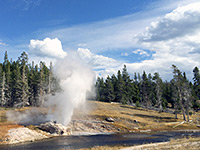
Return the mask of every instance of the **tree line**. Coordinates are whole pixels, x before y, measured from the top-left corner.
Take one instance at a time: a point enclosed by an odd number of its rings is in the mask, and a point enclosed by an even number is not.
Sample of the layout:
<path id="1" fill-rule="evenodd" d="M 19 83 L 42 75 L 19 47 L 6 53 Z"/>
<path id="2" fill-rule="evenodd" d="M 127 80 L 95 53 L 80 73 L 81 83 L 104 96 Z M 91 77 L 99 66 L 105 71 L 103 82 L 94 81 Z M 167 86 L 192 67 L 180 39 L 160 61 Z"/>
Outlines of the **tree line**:
<path id="1" fill-rule="evenodd" d="M 16 107 L 33 106 L 37 106 L 42 105 L 49 94 L 55 94 L 56 91 L 60 90 L 59 87 L 57 79 L 53 76 L 52 69 L 52 62 L 48 68 L 43 61 L 38 64 L 35 65 L 33 61 L 32 64 L 28 64 L 28 57 L 27 53 L 23 52 L 19 58 L 15 61 L 9 61 L 7 51 L 6 51 L 4 57 L 4 59 L 3 63 L 0 63 L 0 106 L 3 107 Z"/>
<path id="2" fill-rule="evenodd" d="M 96 94 L 97 92 L 96 98 L 98 101 L 111 102 L 118 102 L 124 104 L 130 104 L 147 108 L 155 108 L 160 112 L 167 108 L 173 108 L 176 119 L 178 113 L 182 112 L 184 120 L 189 120 L 189 114 L 191 109 L 199 109 L 200 105 L 197 101 L 200 100 L 200 72 L 197 66 L 193 70 L 194 75 L 192 83 L 187 79 L 185 71 L 182 73 L 176 65 L 172 65 L 173 77 L 170 81 L 163 81 L 158 72 L 154 73 L 153 76 L 149 73 L 148 75 L 144 70 L 141 75 L 138 73 L 134 73 L 134 77 L 132 79 L 127 71 L 126 65 L 123 66 L 122 72 L 118 69 L 117 75 L 107 76 L 106 79 L 98 77 L 96 83 Z"/>
<path id="3" fill-rule="evenodd" d="M 161 111 L 169 107 L 173 108 L 176 118 L 178 113 L 182 112 L 184 120 L 189 120 L 189 111 L 192 109 L 199 109 L 200 105 L 198 102 L 200 99 L 200 72 L 197 66 L 193 70 L 194 75 L 192 83 L 186 78 L 186 73 L 180 71 L 176 65 L 172 65 L 173 77 L 170 81 L 163 81 L 159 74 L 157 72 L 152 75 L 150 74 L 146 74 L 145 70 L 142 74 L 135 73 L 133 78 L 130 77 L 125 64 L 122 71 L 118 70 L 117 75 L 107 76 L 107 78 L 105 79 L 98 77 L 95 85 L 96 87 L 96 100 L 100 101 L 109 102 L 118 102 L 124 104 L 128 104 L 150 108 L 155 108 Z M 61 90 L 58 83 L 58 79 L 54 76 L 52 70 L 52 62 L 48 68 L 44 62 L 40 62 L 39 65 L 32 62 L 30 65 L 28 62 L 28 55 L 24 51 L 16 61 L 9 60 L 7 52 L 6 50 L 4 57 L 3 63 L 0 63 L 0 107 L 14 107 L 35 106 L 39 106 L 43 104 L 47 98 L 48 95 L 55 95 L 56 92 L 60 92 Z"/>

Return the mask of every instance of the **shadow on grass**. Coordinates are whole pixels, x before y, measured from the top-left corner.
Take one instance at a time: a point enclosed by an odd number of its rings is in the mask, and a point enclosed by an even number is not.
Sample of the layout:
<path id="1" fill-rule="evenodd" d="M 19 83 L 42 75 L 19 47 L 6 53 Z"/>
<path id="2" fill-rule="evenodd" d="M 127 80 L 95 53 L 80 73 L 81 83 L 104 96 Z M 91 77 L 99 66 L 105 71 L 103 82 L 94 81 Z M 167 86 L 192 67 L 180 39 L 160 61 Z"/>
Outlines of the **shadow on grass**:
<path id="1" fill-rule="evenodd" d="M 125 113 L 122 112 L 122 114 L 131 116 L 135 117 L 134 116 L 143 118 L 147 118 L 161 121 L 166 122 L 176 121 L 177 120 L 173 117 L 169 117 L 163 116 L 163 117 L 152 115 L 139 114 L 135 114 Z"/>
<path id="2" fill-rule="evenodd" d="M 122 105 L 119 107 L 125 108 L 137 110 L 144 110 L 144 109 L 137 107 L 130 106 Z"/>

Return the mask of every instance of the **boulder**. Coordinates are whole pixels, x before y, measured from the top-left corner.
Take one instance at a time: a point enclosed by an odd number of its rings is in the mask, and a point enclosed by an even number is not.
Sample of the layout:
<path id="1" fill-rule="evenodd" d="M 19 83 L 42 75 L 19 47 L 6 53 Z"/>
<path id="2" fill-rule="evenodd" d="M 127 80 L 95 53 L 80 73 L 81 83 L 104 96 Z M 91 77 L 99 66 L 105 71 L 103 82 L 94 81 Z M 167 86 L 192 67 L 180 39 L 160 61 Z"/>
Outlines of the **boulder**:
<path id="1" fill-rule="evenodd" d="M 108 117 L 104 119 L 108 122 L 114 122 L 114 119 L 110 117 Z"/>
<path id="2" fill-rule="evenodd" d="M 43 131 L 47 132 L 51 134 L 56 134 L 61 135 L 65 134 L 63 135 L 68 135 L 70 134 L 69 129 L 61 124 L 59 124 L 55 122 L 47 122 L 43 124 L 40 124 L 37 128 Z"/>

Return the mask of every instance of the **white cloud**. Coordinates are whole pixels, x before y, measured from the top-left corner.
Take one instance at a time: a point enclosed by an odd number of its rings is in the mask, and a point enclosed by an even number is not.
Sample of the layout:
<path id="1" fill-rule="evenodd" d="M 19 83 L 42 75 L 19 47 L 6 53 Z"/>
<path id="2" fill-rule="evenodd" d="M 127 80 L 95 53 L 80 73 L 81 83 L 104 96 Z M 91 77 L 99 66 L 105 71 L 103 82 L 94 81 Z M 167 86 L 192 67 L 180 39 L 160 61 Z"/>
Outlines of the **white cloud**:
<path id="1" fill-rule="evenodd" d="M 29 49 L 30 53 L 40 57 L 44 57 L 59 58 L 64 58 L 67 54 L 64 50 L 63 52 L 61 41 L 59 39 L 55 38 L 55 39 L 46 38 L 43 40 L 30 40 Z"/>
<path id="2" fill-rule="evenodd" d="M 139 40 L 144 42 L 153 41 L 159 41 L 168 40 L 188 35 L 191 35 L 195 33 L 196 32 L 200 31 L 200 25 L 199 27 L 200 21 L 200 2 L 196 2 L 198 3 L 193 3 L 185 6 L 179 7 L 174 10 L 170 13 L 166 14 L 165 17 L 160 20 L 153 22 L 152 22 L 150 27 L 147 27 L 146 31 L 139 37 Z"/>
<path id="3" fill-rule="evenodd" d="M 150 55 L 142 49 L 147 49 L 156 53 L 152 55 L 152 60 L 146 60 L 136 63 L 127 63 L 127 68 L 130 74 L 136 72 L 142 73 L 143 70 L 153 73 L 158 70 L 164 79 L 171 79 L 172 75 L 171 65 L 174 64 L 178 66 L 181 70 L 186 72 L 191 79 L 193 66 L 198 66 L 200 63 L 200 25 L 200 9 L 199 3 L 190 4 L 193 2 L 198 2 L 198 0 L 178 0 L 176 1 L 172 0 L 164 1 L 164 0 L 152 9 L 134 14 L 88 24 L 83 24 L 51 31 L 42 35 L 44 37 L 58 37 L 62 42 L 65 49 L 79 50 L 76 52 L 86 61 L 92 64 L 95 69 L 101 69 L 98 73 L 103 76 L 114 73 L 123 67 L 123 63 L 114 59 L 99 55 L 94 54 L 98 52 L 131 48 L 138 48 L 138 51 L 132 52 L 141 55 Z M 78 49 L 80 47 L 85 47 L 81 49 Z"/>
<path id="4" fill-rule="evenodd" d="M 165 78 L 169 79 L 169 73 L 167 72 L 171 72 L 170 66 L 173 64 L 177 65 L 181 70 L 187 73 L 190 79 L 192 78 L 192 70 L 195 66 L 199 66 L 200 62 L 199 58 L 200 58 L 200 16 L 200 2 L 194 3 L 179 7 L 167 14 L 162 18 L 157 21 L 152 22 L 146 29 L 143 33 L 138 35 L 139 43 L 144 47 L 153 51 L 155 51 L 155 53 L 152 60 L 144 61 L 140 63 L 136 64 L 129 65 L 133 68 L 143 68 L 150 71 L 155 70 L 159 71 Z"/>
<path id="5" fill-rule="evenodd" d="M 168 80 L 172 79 L 172 70 L 171 66 L 175 63 L 181 71 L 186 73 L 189 79 L 192 80 L 193 75 L 192 71 L 195 66 L 199 67 L 200 61 L 200 25 L 199 27 L 200 21 L 200 3 L 195 3 L 182 6 L 177 8 L 170 13 L 168 13 L 162 18 L 157 21 L 152 22 L 149 27 L 147 27 L 145 31 L 136 38 L 139 38 L 137 45 L 141 48 L 132 52 L 141 55 L 150 55 L 145 51 L 141 49 L 148 49 L 156 52 L 152 56 L 152 60 L 144 60 L 140 62 L 136 63 L 126 63 L 128 70 L 131 76 L 135 71 L 140 73 L 144 70 L 149 73 L 159 72 L 164 80 Z M 120 70 L 123 66 L 123 63 L 121 63 L 115 67 L 108 67 L 104 70 L 97 72 L 104 77 L 108 74 L 116 73 L 119 68 Z"/>
<path id="6" fill-rule="evenodd" d="M 152 4 L 156 5 L 154 6 L 149 5 L 146 10 L 132 14 L 118 17 L 110 19 L 91 23 L 81 24 L 74 26 L 62 28 L 59 28 L 55 30 L 47 32 L 42 35 L 44 37 L 58 37 L 62 41 L 64 49 L 71 49 L 75 50 L 80 47 L 88 48 L 93 52 L 98 52 L 98 53 L 103 51 L 117 49 L 117 50 L 121 49 L 134 48 L 143 48 L 135 42 L 137 38 L 132 36 L 140 33 L 144 31 L 145 27 L 147 26 L 158 17 L 162 17 L 168 12 L 169 12 L 179 5 L 191 3 L 191 1 L 198 1 L 196 0 L 171 0 L 165 1 L 163 0 Z M 43 32 L 42 30 L 38 32 Z"/>
<path id="7" fill-rule="evenodd" d="M 137 50 L 132 51 L 132 53 L 141 55 L 150 56 L 147 52 L 141 49 L 137 49 Z"/>
<path id="8" fill-rule="evenodd" d="M 81 59 L 87 63 L 93 66 L 94 69 L 103 69 L 103 70 L 107 68 L 111 68 L 115 67 L 114 68 L 120 65 L 122 63 L 114 59 L 100 55 L 93 54 L 89 49 L 80 48 L 79 47 L 77 51 L 78 57 L 79 55 Z"/>
<path id="9" fill-rule="evenodd" d="M 128 56 L 128 53 L 127 52 L 123 52 L 122 51 L 121 56 Z"/>
<path id="10" fill-rule="evenodd" d="M 113 49 L 123 49 L 130 48 L 136 46 L 136 43 L 134 43 L 133 35 L 143 31 L 143 30 L 146 26 L 147 25 L 157 17 L 153 12 L 153 16 L 149 16 L 148 13 L 137 13 L 139 14 L 134 14 L 120 17 L 112 19 L 96 22 L 88 24 L 82 24 L 75 26 L 59 29 L 45 33 L 43 36 L 50 37 L 57 37 L 62 41 L 64 49 L 71 49 L 75 50 L 80 47 L 88 48 L 89 49 L 93 52 L 100 52 Z"/>
<path id="11" fill-rule="evenodd" d="M 0 40 L 0 45 L 5 46 L 7 44 L 5 43 Z"/>

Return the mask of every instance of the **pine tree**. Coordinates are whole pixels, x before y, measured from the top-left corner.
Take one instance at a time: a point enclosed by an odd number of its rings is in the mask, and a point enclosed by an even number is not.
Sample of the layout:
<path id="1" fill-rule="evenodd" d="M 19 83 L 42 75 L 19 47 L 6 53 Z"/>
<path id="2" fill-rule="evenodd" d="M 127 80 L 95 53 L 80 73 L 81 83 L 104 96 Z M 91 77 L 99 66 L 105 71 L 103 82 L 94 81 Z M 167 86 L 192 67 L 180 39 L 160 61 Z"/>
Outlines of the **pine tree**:
<path id="1" fill-rule="evenodd" d="M 34 67 L 34 62 L 32 62 L 32 67 L 31 65 L 28 77 L 29 93 L 30 93 L 29 98 L 29 103 L 33 106 L 39 106 L 40 90 L 40 75 L 38 69 L 39 71 L 38 66 L 39 65 L 35 65 Z"/>
<path id="2" fill-rule="evenodd" d="M 39 82 L 40 80 L 39 85 L 39 105 L 43 105 L 44 104 L 45 96 L 45 80 L 44 67 L 44 63 L 42 62 L 40 62 L 40 69 L 39 76 L 40 74 L 39 78 Z"/>
<path id="3" fill-rule="evenodd" d="M 122 78 L 124 82 L 124 90 L 123 88 L 124 99 L 123 103 L 125 104 L 130 103 L 132 103 L 132 99 L 133 87 L 134 89 L 132 82 L 132 80 L 131 80 L 126 68 L 126 65 L 124 65 L 124 67 L 122 71 Z"/>
<path id="4" fill-rule="evenodd" d="M 7 104 L 5 97 L 5 80 L 6 82 L 5 76 L 5 72 L 2 72 L 2 70 L 0 70 L 0 105 L 1 107 L 5 107 Z"/>
<path id="5" fill-rule="evenodd" d="M 13 62 L 12 71 L 12 102 L 9 104 L 12 106 L 19 107 L 23 106 L 22 97 L 22 85 L 23 87 L 22 82 L 21 75 L 20 71 L 19 62 Z"/>
<path id="6" fill-rule="evenodd" d="M 21 75 L 21 86 L 22 84 L 21 91 L 21 95 L 22 93 L 21 98 L 22 106 L 25 106 L 30 105 L 28 101 L 29 101 L 29 93 L 28 78 L 28 70 L 29 72 L 27 64 L 28 62 L 28 56 L 24 51 L 18 59 L 19 65 L 20 65 Z"/>
<path id="7" fill-rule="evenodd" d="M 169 82 L 165 81 L 164 83 L 163 81 L 163 99 L 165 106 L 165 108 L 168 104 L 169 102 L 171 104 L 171 108 L 174 108 L 174 102 L 172 96 L 173 90 L 172 92 L 172 87 L 170 86 L 172 86 L 171 82 Z"/>
<path id="8" fill-rule="evenodd" d="M 149 107 L 151 105 L 150 96 L 150 84 L 146 74 L 144 70 L 142 77 L 141 86 L 141 102 L 144 106 Z"/>
<path id="9" fill-rule="evenodd" d="M 198 68 L 199 67 L 195 67 L 193 70 L 194 75 L 193 79 L 194 83 L 194 90 L 199 100 L 200 98 L 200 72 Z"/>
<path id="10" fill-rule="evenodd" d="M 29 65 L 28 81 L 29 93 L 29 104 L 33 106 L 36 106 L 35 95 L 37 91 L 35 89 L 35 83 L 34 85 L 35 81 L 33 80 L 35 80 L 34 76 L 35 74 L 34 67 L 35 69 L 34 62 L 35 61 L 32 61 L 32 65 Z"/>
<path id="11" fill-rule="evenodd" d="M 96 86 L 97 92 L 96 99 L 99 101 L 105 101 L 105 88 L 104 79 L 99 77 L 98 76 L 96 83 L 95 88 Z"/>
<path id="12" fill-rule="evenodd" d="M 148 90 L 149 96 L 149 106 L 151 106 L 154 105 L 152 106 L 156 105 L 156 85 L 153 81 L 153 78 L 150 72 L 148 75 L 148 82 L 149 86 Z"/>
<path id="13" fill-rule="evenodd" d="M 12 90 L 11 87 L 11 71 L 10 69 L 11 65 L 8 59 L 8 55 L 6 50 L 4 57 L 3 68 L 3 72 L 5 72 L 5 87 L 4 85 L 5 89 L 5 97 L 6 107 L 10 107 L 12 102 L 11 95 Z"/>
<path id="14" fill-rule="evenodd" d="M 132 87 L 133 85 L 132 98 L 134 103 L 137 103 L 135 102 L 139 103 L 141 99 L 140 96 L 140 86 L 141 88 L 140 84 L 141 84 L 139 79 L 138 81 L 138 77 L 136 73 L 134 73 L 134 79 L 133 83 Z M 138 75 L 140 76 L 139 73 Z"/>
<path id="15" fill-rule="evenodd" d="M 187 116 L 187 121 L 189 121 L 189 110 L 191 105 L 190 105 L 192 98 L 191 90 L 185 74 L 182 75 L 181 71 L 174 65 L 172 65 L 174 75 L 173 78 L 175 90 L 176 93 L 175 96 L 177 102 L 176 102 L 178 106 L 176 107 L 180 107 L 183 115 L 183 119 L 186 120 L 186 114 Z"/>
<path id="16" fill-rule="evenodd" d="M 50 62 L 50 68 L 48 74 L 48 85 L 47 94 L 51 94 L 50 93 L 52 94 L 52 86 L 53 82 L 52 84 L 53 80 L 53 76 L 52 72 L 53 74 L 53 69 L 52 62 Z"/>
<path id="17" fill-rule="evenodd" d="M 110 77 L 108 76 L 105 82 L 105 100 L 106 102 L 110 102 L 114 101 L 115 97 L 114 88 Z"/>
<path id="18" fill-rule="evenodd" d="M 117 76 L 116 89 L 115 93 L 116 91 L 115 95 L 116 95 L 115 101 L 118 102 L 124 103 L 125 101 L 124 88 L 125 84 L 121 74 L 120 70 L 118 70 Z"/>
<path id="19" fill-rule="evenodd" d="M 26 65 L 23 65 L 22 68 L 22 76 L 21 74 L 22 77 L 22 81 L 21 79 L 22 85 L 22 98 L 23 106 L 27 106 L 30 105 L 28 101 L 29 101 L 29 90 L 28 81 L 26 69 Z"/>

